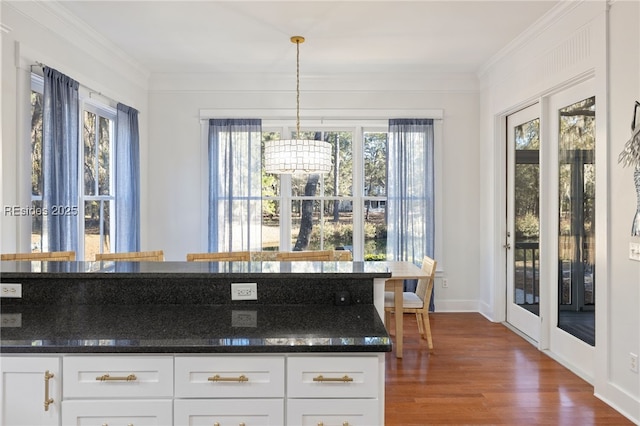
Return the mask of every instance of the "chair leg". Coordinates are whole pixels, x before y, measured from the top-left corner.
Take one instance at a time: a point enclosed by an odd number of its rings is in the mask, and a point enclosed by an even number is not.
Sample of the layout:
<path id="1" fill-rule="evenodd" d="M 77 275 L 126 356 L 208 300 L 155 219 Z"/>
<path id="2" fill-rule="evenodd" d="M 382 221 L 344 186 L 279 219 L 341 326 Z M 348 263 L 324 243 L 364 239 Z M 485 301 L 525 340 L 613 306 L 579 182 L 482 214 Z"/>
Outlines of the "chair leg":
<path id="1" fill-rule="evenodd" d="M 418 330 L 421 337 L 424 337 L 424 333 L 425 333 L 422 322 L 422 317 L 421 313 L 417 312 L 416 313 L 416 319 L 418 327 Z"/>
<path id="2" fill-rule="evenodd" d="M 392 331 L 391 324 L 391 312 L 385 310 L 384 319 L 385 326 L 389 334 L 391 335 L 391 329 Z"/>
<path id="3" fill-rule="evenodd" d="M 430 325 L 429 318 L 428 314 L 423 314 L 422 317 L 423 317 L 425 333 L 428 346 L 428 347 L 431 352 L 433 349 L 432 335 Z"/>

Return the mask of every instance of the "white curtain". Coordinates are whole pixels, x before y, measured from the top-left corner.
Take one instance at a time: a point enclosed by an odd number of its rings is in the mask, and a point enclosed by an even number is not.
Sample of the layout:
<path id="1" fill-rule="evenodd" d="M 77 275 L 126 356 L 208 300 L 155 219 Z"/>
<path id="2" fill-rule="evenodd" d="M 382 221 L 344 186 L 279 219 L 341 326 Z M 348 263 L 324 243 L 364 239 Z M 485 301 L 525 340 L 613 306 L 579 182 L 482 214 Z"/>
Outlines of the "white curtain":
<path id="1" fill-rule="evenodd" d="M 43 219 L 43 251 L 77 251 L 79 199 L 78 188 L 79 111 L 78 82 L 51 68 L 44 66 L 43 122 L 43 208 L 47 213 Z"/>
<path id="2" fill-rule="evenodd" d="M 388 174 L 388 202 L 387 259 L 391 261 L 408 261 L 420 266 L 424 255 L 433 257 L 434 245 L 434 142 L 433 119 L 391 119 L 389 123 Z M 415 284 L 407 283 L 407 291 L 413 290 Z"/>
<path id="3" fill-rule="evenodd" d="M 209 126 L 208 151 L 209 161 L 209 252 L 261 250 L 261 227 L 262 211 L 261 196 L 262 182 L 261 141 L 262 135 L 260 119 L 210 119 Z"/>

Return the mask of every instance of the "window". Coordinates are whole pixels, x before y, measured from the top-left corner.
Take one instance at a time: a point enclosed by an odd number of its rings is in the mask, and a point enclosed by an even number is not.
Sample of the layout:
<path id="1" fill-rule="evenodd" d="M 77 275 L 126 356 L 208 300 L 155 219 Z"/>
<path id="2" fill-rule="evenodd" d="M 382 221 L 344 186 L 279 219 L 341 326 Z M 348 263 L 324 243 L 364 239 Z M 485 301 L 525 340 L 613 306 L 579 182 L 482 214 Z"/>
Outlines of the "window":
<path id="1" fill-rule="evenodd" d="M 385 128 L 366 130 L 358 126 L 349 128 L 319 128 L 301 132 L 300 139 L 325 140 L 332 145 L 332 170 L 324 175 L 313 174 L 275 175 L 262 172 L 262 238 L 263 250 L 307 250 L 346 249 L 363 255 L 364 259 L 383 259 L 386 254 L 386 188 L 387 132 Z M 264 128 L 263 133 L 263 142 L 279 138 L 290 130 L 285 128 L 277 130 Z"/>
<path id="2" fill-rule="evenodd" d="M 77 259 L 93 260 L 96 253 L 110 252 L 113 232 L 115 197 L 113 179 L 113 156 L 116 113 L 114 109 L 87 98 L 81 101 L 82 115 L 80 122 L 82 126 L 80 170 L 83 179 L 78 179 L 80 199 L 77 206 L 68 206 L 70 214 L 76 214 L 85 219 L 80 223 Z M 32 73 L 30 98 L 31 108 L 31 200 L 32 212 L 31 248 L 33 252 L 47 251 L 47 243 L 43 235 L 43 226 L 48 216 L 56 212 L 43 212 L 43 172 L 42 168 L 43 154 L 42 146 L 43 134 L 43 78 Z"/>
<path id="3" fill-rule="evenodd" d="M 84 146 L 83 153 L 83 190 L 81 194 L 84 220 L 81 224 L 83 237 L 84 259 L 89 260 L 95 259 L 95 253 L 111 253 L 111 231 L 114 227 L 114 206 L 113 163 L 112 159 L 115 112 L 99 105 L 85 103 L 82 122 L 83 128 L 82 142 Z"/>

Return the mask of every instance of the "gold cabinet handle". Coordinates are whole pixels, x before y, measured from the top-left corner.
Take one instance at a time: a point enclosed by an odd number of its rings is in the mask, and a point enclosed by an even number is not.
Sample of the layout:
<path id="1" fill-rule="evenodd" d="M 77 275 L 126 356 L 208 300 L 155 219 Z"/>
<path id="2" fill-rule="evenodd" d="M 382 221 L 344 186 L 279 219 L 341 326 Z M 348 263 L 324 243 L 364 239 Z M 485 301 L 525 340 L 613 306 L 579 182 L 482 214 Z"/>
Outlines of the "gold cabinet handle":
<path id="1" fill-rule="evenodd" d="M 313 378 L 313 381 L 316 382 L 353 382 L 354 379 L 346 375 L 340 378 L 325 378 L 324 376 L 320 375 L 318 376 Z"/>
<path id="2" fill-rule="evenodd" d="M 128 382 L 137 380 L 137 378 L 135 374 L 130 374 L 127 376 L 116 376 L 112 377 L 108 374 L 104 374 L 104 375 L 96 377 L 96 381 L 126 381 Z"/>
<path id="3" fill-rule="evenodd" d="M 221 377 L 220 375 L 216 374 L 215 376 L 209 377 L 208 377 L 207 381 L 218 382 L 247 382 L 250 380 L 245 375 L 241 375 L 237 377 Z"/>
<path id="4" fill-rule="evenodd" d="M 53 403 L 54 403 L 54 399 L 49 397 L 49 383 L 50 379 L 54 377 L 54 374 L 52 373 L 48 370 L 46 370 L 44 374 L 44 385 L 45 389 L 44 406 L 44 411 L 48 411 L 49 409 L 49 405 Z"/>
<path id="5" fill-rule="evenodd" d="M 342 426 L 349 426 L 349 423 L 346 421 L 342 423 Z M 324 424 L 322 421 L 317 423 L 317 426 L 324 426 Z"/>

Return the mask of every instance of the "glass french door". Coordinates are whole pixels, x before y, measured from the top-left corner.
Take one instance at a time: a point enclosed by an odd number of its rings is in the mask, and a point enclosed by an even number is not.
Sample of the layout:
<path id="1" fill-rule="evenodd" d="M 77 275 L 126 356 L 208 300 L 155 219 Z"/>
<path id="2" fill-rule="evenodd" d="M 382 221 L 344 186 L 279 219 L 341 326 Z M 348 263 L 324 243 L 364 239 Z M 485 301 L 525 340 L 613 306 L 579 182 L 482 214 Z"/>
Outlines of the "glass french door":
<path id="1" fill-rule="evenodd" d="M 507 254 L 507 322 L 538 343 L 540 334 L 540 170 L 540 107 L 536 104 L 507 116 L 507 232 L 505 242 Z"/>

